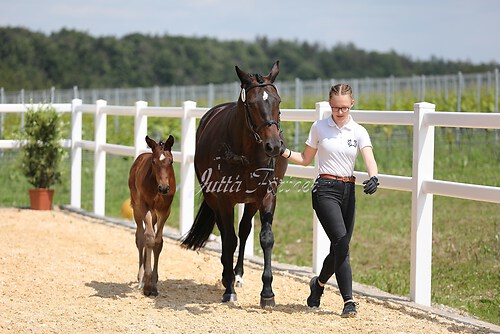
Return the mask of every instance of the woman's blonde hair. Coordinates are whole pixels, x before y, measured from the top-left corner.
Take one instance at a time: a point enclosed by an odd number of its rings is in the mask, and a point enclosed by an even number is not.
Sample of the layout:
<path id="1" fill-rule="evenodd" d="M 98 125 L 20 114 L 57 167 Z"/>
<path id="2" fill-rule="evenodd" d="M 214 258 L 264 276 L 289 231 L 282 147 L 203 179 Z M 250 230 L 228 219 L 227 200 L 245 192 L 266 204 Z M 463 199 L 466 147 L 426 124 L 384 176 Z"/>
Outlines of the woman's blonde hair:
<path id="1" fill-rule="evenodd" d="M 332 96 L 349 95 L 353 100 L 353 95 L 352 88 L 350 85 L 346 84 L 338 84 L 333 86 L 332 86 L 329 93 L 329 99 L 333 98 L 332 97 Z"/>

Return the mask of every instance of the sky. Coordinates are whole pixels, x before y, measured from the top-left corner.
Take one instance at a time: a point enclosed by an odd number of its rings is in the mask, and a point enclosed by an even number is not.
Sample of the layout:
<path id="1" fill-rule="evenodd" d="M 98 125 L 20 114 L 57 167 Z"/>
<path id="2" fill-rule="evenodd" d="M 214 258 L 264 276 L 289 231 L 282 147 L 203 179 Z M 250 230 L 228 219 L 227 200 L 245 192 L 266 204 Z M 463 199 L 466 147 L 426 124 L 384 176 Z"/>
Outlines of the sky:
<path id="1" fill-rule="evenodd" d="M 285 0 L 250 0 L 246 1 L 230 0 L 119 0 L 0 0 L 0 27 L 22 27 L 47 34 L 66 28 L 85 32 L 93 36 L 114 36 L 119 38 L 132 33 L 193 37 L 208 37 L 220 40 L 242 40 L 252 42 L 258 37 L 265 37 L 272 41 L 279 39 L 291 41 L 314 43 L 329 49 L 340 43 L 353 43 L 357 48 L 367 51 L 388 52 L 392 51 L 415 60 L 429 60 L 433 57 L 451 61 L 468 61 L 476 64 L 495 61 L 500 64 L 500 1 L 496 0 L 335 0 L 311 0 L 307 1 Z"/>

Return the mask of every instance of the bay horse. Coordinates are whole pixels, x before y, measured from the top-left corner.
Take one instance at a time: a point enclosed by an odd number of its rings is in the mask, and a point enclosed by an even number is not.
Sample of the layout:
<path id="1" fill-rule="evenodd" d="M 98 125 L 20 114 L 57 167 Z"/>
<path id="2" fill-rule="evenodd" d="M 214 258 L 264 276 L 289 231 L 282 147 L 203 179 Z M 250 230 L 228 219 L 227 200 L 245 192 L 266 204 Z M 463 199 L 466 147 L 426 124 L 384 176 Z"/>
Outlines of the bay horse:
<path id="1" fill-rule="evenodd" d="M 134 219 L 136 224 L 135 240 L 139 256 L 139 269 L 137 277 L 139 284 L 139 288 L 143 288 L 144 296 L 157 296 L 158 266 L 159 257 L 163 246 L 163 227 L 170 214 L 172 201 L 176 190 L 176 184 L 171 149 L 175 139 L 170 135 L 166 142 L 157 142 L 147 136 L 145 138 L 147 144 L 153 152 L 142 153 L 136 158 L 131 167 L 128 182 Z M 151 265 L 152 253 L 154 254 L 154 266 Z"/>
<path id="2" fill-rule="evenodd" d="M 261 223 L 260 242 L 264 255 L 263 286 L 260 296 L 260 304 L 262 308 L 275 306 L 274 295 L 272 288 L 271 254 L 274 243 L 272 225 L 276 202 L 277 188 L 284 176 L 287 166 L 287 160 L 280 156 L 286 146 L 280 128 L 280 111 L 279 107 L 281 100 L 274 82 L 279 72 L 279 61 L 277 61 L 267 76 L 246 73 L 235 65 L 235 70 L 241 82 L 241 91 L 237 102 L 227 102 L 211 108 L 201 119 L 196 134 L 196 148 L 194 162 L 196 175 L 201 187 L 203 199 L 190 231 L 183 237 L 181 246 L 195 250 L 204 246 L 216 223 L 221 234 L 222 246 L 221 262 L 223 266 L 222 281 L 225 291 L 221 302 L 236 302 L 235 279 L 238 286 L 242 283 L 244 252 L 246 241 L 251 230 L 252 218 L 258 209 Z M 233 271 L 233 259 L 237 244 L 234 222 L 234 206 L 238 203 L 245 203 L 243 216 L 239 224 L 238 235 L 240 243 L 237 262 Z"/>

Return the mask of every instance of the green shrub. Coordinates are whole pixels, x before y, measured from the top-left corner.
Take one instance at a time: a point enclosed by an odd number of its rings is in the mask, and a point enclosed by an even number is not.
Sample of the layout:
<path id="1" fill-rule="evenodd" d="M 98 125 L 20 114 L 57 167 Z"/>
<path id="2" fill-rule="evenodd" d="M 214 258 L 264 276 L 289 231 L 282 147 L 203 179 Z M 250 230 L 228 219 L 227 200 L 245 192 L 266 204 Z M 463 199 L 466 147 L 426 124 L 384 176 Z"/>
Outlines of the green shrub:
<path id="1" fill-rule="evenodd" d="M 36 188 L 48 188 L 61 182 L 61 163 L 65 153 L 61 143 L 63 126 L 62 115 L 58 112 L 50 105 L 40 105 L 36 108 L 33 106 L 27 109 L 24 127 L 20 130 L 21 148 L 21 169 L 28 182 Z"/>

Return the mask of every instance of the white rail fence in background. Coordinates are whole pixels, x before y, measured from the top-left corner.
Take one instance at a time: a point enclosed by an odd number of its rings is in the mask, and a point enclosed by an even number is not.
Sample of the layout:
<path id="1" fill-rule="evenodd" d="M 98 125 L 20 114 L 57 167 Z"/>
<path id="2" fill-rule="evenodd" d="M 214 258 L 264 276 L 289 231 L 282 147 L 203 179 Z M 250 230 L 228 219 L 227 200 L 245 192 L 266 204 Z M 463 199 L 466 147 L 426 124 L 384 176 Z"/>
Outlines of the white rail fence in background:
<path id="1" fill-rule="evenodd" d="M 193 221 L 195 209 L 194 205 L 195 185 L 194 162 L 196 119 L 201 117 L 209 108 L 197 108 L 195 102 L 185 101 L 181 107 L 148 107 L 145 101 L 136 102 L 134 106 L 108 106 L 106 101 L 100 99 L 94 104 L 82 104 L 82 100 L 76 99 L 67 104 L 52 104 L 59 112 L 72 112 L 71 138 L 63 142 L 71 151 L 71 189 L 70 206 L 81 209 L 82 149 L 94 151 L 94 181 L 93 212 L 98 215 L 105 216 L 106 155 L 111 154 L 137 157 L 140 153 L 148 151 L 144 139 L 147 134 L 147 116 L 180 118 L 182 122 L 180 151 L 173 151 L 174 161 L 181 163 L 180 188 L 177 196 L 180 196 L 180 235 L 187 233 Z M 430 306 L 431 300 L 431 276 L 433 195 L 437 195 L 495 203 L 500 203 L 500 187 L 487 186 L 434 180 L 433 176 L 434 160 L 434 138 L 435 127 L 479 128 L 500 129 L 500 113 L 477 113 L 435 112 L 435 105 L 423 102 L 414 104 L 414 111 L 351 111 L 357 122 L 368 124 L 405 125 L 413 127 L 413 168 L 411 177 L 379 174 L 381 188 L 412 192 L 411 247 L 410 300 L 420 304 Z M 130 116 L 134 118 L 134 147 L 106 143 L 106 120 L 108 115 Z M 315 121 L 330 114 L 331 110 L 327 102 L 318 102 L 315 109 L 282 109 L 282 122 Z M 322 262 L 329 249 L 329 241 L 313 212 L 313 271 L 317 272 L 321 268 Z M 290 164 L 285 175 L 313 180 L 317 175 L 317 166 L 301 166 Z M 93 114 L 95 124 L 94 141 L 82 140 L 82 117 L 84 113 Z M 27 106 L 23 104 L 0 104 L 0 113 L 22 113 L 26 111 Z M 14 140 L 0 140 L 0 149 L 11 149 L 19 147 L 19 142 Z M 253 238 L 250 236 L 246 252 L 247 256 L 253 254 Z M 359 185 L 367 178 L 367 173 L 355 172 Z"/>

